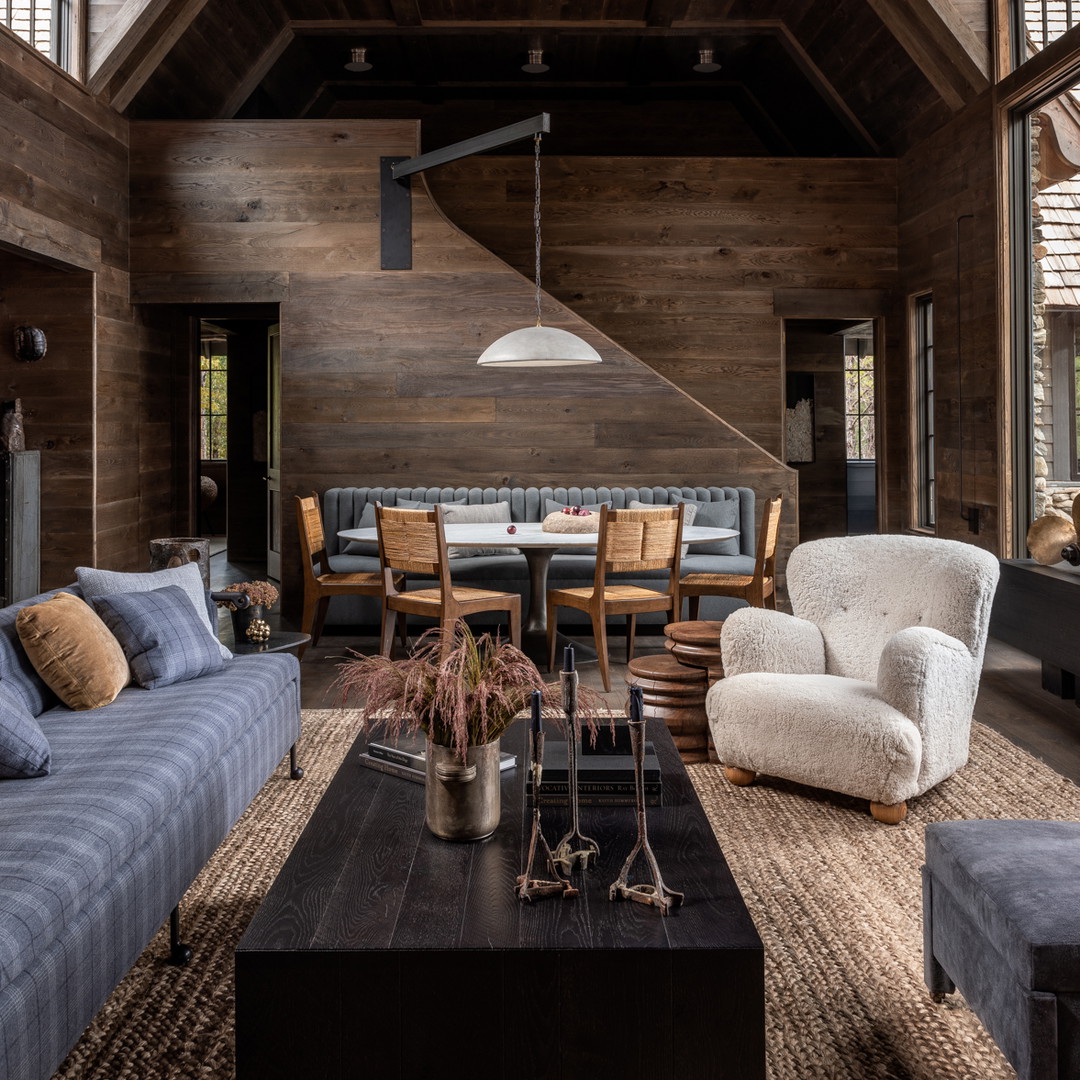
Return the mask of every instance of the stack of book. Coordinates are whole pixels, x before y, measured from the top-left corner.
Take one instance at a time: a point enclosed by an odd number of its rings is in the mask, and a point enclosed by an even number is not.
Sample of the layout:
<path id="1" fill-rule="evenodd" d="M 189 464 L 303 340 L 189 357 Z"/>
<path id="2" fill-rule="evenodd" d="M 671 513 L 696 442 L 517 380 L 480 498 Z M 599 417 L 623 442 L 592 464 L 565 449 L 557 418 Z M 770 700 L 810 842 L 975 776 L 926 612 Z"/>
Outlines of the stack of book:
<path id="1" fill-rule="evenodd" d="M 628 727 L 624 724 L 616 724 L 614 739 L 608 726 L 601 728 L 596 746 L 592 746 L 588 734 L 583 735 L 577 758 L 578 796 L 580 805 L 635 805 L 634 764 L 630 748 Z M 569 805 L 569 785 L 566 741 L 554 740 L 546 741 L 541 782 L 541 806 Z M 662 777 L 653 744 L 646 740 L 644 751 L 644 792 L 646 805 L 662 805 Z M 529 805 L 533 804 L 532 775 L 527 778 L 527 797 Z"/>
<path id="2" fill-rule="evenodd" d="M 365 767 L 397 776 L 421 784 L 426 783 L 426 740 L 421 737 L 402 737 L 393 745 L 368 742 L 367 750 L 358 755 L 360 763 Z M 514 767 L 517 763 L 516 755 L 503 751 L 500 756 L 500 769 L 505 770 Z"/>

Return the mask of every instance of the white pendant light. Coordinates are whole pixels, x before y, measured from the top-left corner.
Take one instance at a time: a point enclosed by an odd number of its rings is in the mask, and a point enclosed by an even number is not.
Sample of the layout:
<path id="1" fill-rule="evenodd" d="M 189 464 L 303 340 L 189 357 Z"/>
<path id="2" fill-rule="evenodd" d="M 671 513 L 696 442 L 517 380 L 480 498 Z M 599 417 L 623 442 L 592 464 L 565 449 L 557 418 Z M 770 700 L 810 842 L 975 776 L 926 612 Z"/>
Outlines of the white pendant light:
<path id="1" fill-rule="evenodd" d="M 541 321 L 541 273 L 540 266 L 541 244 L 540 219 L 540 132 L 534 136 L 535 158 L 534 177 L 535 294 L 536 325 L 513 331 L 497 339 L 479 357 L 477 365 L 509 367 L 535 367 L 597 364 L 602 362 L 599 352 L 581 338 L 565 330 L 542 326 Z"/>

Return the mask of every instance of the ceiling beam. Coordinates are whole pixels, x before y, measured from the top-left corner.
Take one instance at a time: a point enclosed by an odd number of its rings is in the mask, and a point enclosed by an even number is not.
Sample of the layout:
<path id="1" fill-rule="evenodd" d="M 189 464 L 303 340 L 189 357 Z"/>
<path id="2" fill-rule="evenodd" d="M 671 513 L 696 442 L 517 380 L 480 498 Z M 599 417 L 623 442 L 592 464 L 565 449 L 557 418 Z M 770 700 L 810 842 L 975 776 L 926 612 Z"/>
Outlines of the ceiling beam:
<path id="1" fill-rule="evenodd" d="M 92 93 L 99 93 L 116 74 L 168 6 L 170 0 L 127 0 L 101 33 L 90 45 L 88 57 L 88 76 L 87 85 Z"/>
<path id="2" fill-rule="evenodd" d="M 166 0 L 152 26 L 146 27 L 107 86 L 107 94 L 112 105 L 121 112 L 125 109 L 207 4 L 208 0 Z"/>
<path id="3" fill-rule="evenodd" d="M 417 0 L 390 0 L 390 5 L 396 24 L 401 27 L 407 27 L 420 26 L 423 22 Z"/>
<path id="4" fill-rule="evenodd" d="M 495 35 L 522 36 L 524 32 L 545 31 L 562 36 L 583 35 L 594 36 L 599 32 L 612 37 L 627 35 L 664 37 L 709 35 L 715 37 L 770 31 L 783 24 L 778 20 L 677 21 L 670 26 L 650 25 L 643 20 L 562 20 L 554 19 L 522 20 L 425 20 L 422 25 L 404 27 L 393 20 L 346 19 L 342 20 L 315 20 L 293 19 L 288 24 L 297 35 L 328 35 L 355 34 L 369 36 L 398 36 Z"/>
<path id="5" fill-rule="evenodd" d="M 273 40 L 243 77 L 216 113 L 217 119 L 232 119 L 263 80 L 296 37 L 287 25 Z"/>
<path id="6" fill-rule="evenodd" d="M 989 52 L 958 14 L 948 0 L 866 0 L 871 7 L 952 111 L 958 111 L 989 87 Z"/>

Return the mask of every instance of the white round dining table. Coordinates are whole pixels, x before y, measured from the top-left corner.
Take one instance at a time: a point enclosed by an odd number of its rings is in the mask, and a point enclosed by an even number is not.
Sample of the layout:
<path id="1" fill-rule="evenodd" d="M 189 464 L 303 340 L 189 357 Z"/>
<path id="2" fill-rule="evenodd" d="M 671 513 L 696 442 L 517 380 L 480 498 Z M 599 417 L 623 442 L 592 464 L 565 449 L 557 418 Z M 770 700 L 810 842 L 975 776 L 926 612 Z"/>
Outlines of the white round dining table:
<path id="1" fill-rule="evenodd" d="M 596 548 L 597 533 L 554 533 L 543 530 L 540 522 L 514 522 L 516 531 L 512 534 L 507 532 L 507 523 L 473 523 L 445 524 L 444 529 L 447 547 L 519 548 L 525 558 L 529 569 L 530 595 L 528 611 L 522 626 L 522 633 L 531 637 L 546 636 L 546 598 L 548 571 L 552 557 L 557 550 L 579 547 L 583 549 Z M 682 543 L 690 545 L 718 541 L 740 535 L 738 530 L 703 526 L 686 526 L 682 532 Z M 337 535 L 344 541 L 377 542 L 376 528 L 353 528 L 339 531 Z"/>

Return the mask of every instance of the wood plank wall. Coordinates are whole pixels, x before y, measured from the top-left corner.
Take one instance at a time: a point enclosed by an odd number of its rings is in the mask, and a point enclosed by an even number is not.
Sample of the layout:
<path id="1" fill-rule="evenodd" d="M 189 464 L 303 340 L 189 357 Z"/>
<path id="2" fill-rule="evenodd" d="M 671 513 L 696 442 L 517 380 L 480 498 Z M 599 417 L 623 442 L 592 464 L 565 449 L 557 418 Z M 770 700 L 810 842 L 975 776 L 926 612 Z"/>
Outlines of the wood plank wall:
<path id="1" fill-rule="evenodd" d="M 784 408 L 783 324 L 772 308 L 776 288 L 893 290 L 896 282 L 895 162 L 886 160 L 580 158 L 542 158 L 543 282 L 552 294 L 771 453 L 781 457 Z M 429 180 L 434 198 L 454 222 L 531 277 L 533 260 L 532 157 L 476 156 L 433 170 Z"/>
<path id="2" fill-rule="evenodd" d="M 992 105 L 988 93 L 959 114 L 954 121 L 899 160 L 900 289 L 905 297 L 928 291 L 933 294 L 937 495 L 937 535 L 967 541 L 1004 555 L 999 538 L 1002 482 L 999 443 L 1004 414 L 999 395 L 1001 373 L 1008 360 L 998 349 L 997 276 L 1005 271 L 997 241 L 995 143 Z M 898 529 L 911 526 L 913 498 L 903 458 L 911 444 L 910 424 L 902 423 L 890 434 L 890 527 Z M 892 349 L 896 362 L 890 365 L 889 399 L 904 402 L 910 393 L 910 357 L 903 334 Z M 979 533 L 973 533 L 961 515 L 961 476 L 964 508 L 979 507 Z"/>
<path id="3" fill-rule="evenodd" d="M 184 479 L 176 474 L 171 335 L 131 311 L 128 294 L 128 123 L 7 30 L 0 27 L 0 203 L 0 372 L 6 397 L 22 397 L 27 415 L 27 447 L 42 450 L 43 500 L 42 586 L 69 584 L 77 563 L 120 569 L 145 569 L 147 538 L 175 533 L 177 522 L 174 493 Z M 9 326 L 25 321 L 44 328 L 51 344 L 45 358 L 33 365 L 15 364 Z"/>
<path id="4" fill-rule="evenodd" d="M 288 506 L 293 495 L 343 484 L 434 484 L 491 486 L 525 484 L 748 484 L 764 495 L 782 491 L 794 501 L 796 474 L 613 341 L 550 298 L 544 298 L 545 322 L 576 331 L 598 348 L 605 362 L 597 368 L 491 371 L 476 368 L 475 357 L 497 336 L 532 322 L 532 283 L 447 223 L 428 200 L 421 184 L 414 187 L 414 258 L 412 271 L 379 270 L 378 157 L 416 152 L 416 125 L 411 122 L 135 122 L 132 126 L 132 269 L 135 292 L 142 301 L 249 299 L 280 299 L 283 365 L 282 488 Z M 283 571 L 288 604 L 299 596 L 299 559 L 292 520 L 286 521 Z M 785 537 L 789 546 L 796 535 L 793 513 Z"/>

